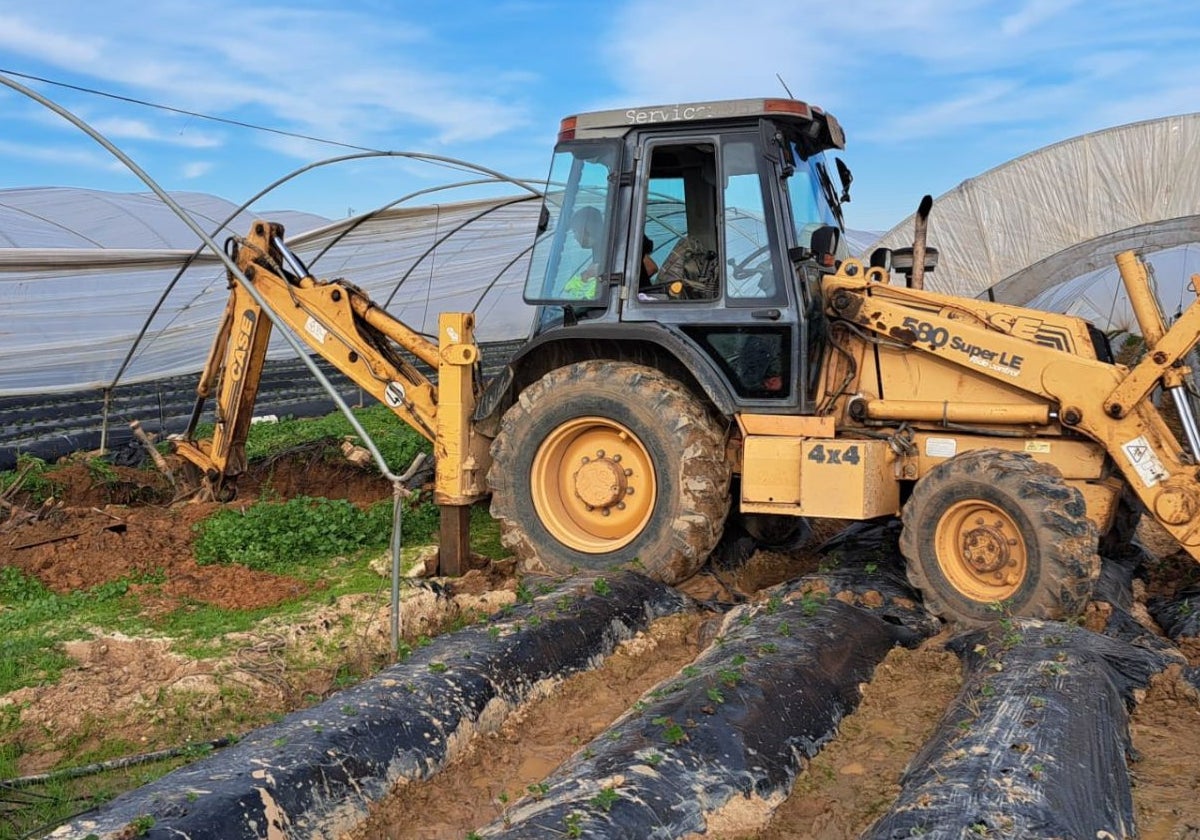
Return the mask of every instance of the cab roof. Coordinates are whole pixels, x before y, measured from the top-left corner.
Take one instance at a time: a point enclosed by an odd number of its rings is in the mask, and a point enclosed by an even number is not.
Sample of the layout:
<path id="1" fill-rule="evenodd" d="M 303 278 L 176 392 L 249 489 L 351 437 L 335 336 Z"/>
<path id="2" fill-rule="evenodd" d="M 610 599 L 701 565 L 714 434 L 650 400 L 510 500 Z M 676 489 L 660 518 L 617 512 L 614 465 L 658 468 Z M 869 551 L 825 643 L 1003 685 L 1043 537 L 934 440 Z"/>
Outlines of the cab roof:
<path id="1" fill-rule="evenodd" d="M 821 109 L 799 100 L 778 98 L 749 98 L 743 99 L 671 104 L 581 113 L 565 118 L 560 125 L 559 140 L 619 137 L 634 129 L 654 125 L 701 123 L 769 118 L 798 125 L 822 148 L 845 148 L 844 132 L 835 118 Z"/>

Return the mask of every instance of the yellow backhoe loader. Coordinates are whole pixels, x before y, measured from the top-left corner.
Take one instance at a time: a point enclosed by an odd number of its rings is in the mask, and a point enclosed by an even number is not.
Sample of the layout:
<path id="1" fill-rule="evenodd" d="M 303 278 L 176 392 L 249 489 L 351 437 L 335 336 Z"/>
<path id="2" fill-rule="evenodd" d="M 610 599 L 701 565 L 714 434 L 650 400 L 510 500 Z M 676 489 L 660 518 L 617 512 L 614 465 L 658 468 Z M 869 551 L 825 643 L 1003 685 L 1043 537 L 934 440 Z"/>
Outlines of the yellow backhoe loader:
<path id="1" fill-rule="evenodd" d="M 825 153 L 844 147 L 843 131 L 832 115 L 793 99 L 748 99 L 578 114 L 562 121 L 523 295 L 534 308 L 532 336 L 497 378 L 482 382 L 472 314 L 442 314 L 435 344 L 391 317 L 346 280 L 316 280 L 284 244 L 280 227 L 259 221 L 237 248 L 237 262 L 277 316 L 322 356 L 434 443 L 437 503 L 442 506 L 441 571 L 455 574 L 467 549 L 467 506 L 489 495 L 507 545 L 528 565 L 556 572 L 632 566 L 671 584 L 697 573 L 731 521 L 764 543 L 782 543 L 810 516 L 860 520 L 900 515 L 909 576 L 932 612 L 968 627 L 996 620 L 998 602 L 1010 614 L 1055 618 L 1077 614 L 1088 601 L 1104 549 L 1127 540 L 1138 515 L 1145 510 L 1200 560 L 1199 434 L 1183 393 L 1189 371 L 1182 361 L 1200 337 L 1200 306 L 1195 304 L 1167 331 L 1140 258 L 1129 252 L 1117 258 L 1149 352 L 1132 368 L 1115 362 L 1105 335 L 1081 319 L 926 291 L 922 280 L 937 262 L 919 234 L 912 249 L 876 252 L 866 263 L 848 256 L 841 235 L 851 176 L 835 158 L 836 186 Z M 271 324 L 245 289 L 231 279 L 231 298 L 198 391 L 197 417 L 204 398 L 217 393 L 216 430 L 212 441 L 181 440 L 177 451 L 202 469 L 211 492 L 226 496 L 245 467 L 244 445 Z M 1186 440 L 1177 439 L 1154 403 L 1159 388 L 1176 397 Z M 437 371 L 435 388 L 408 358 L 409 354 Z"/>

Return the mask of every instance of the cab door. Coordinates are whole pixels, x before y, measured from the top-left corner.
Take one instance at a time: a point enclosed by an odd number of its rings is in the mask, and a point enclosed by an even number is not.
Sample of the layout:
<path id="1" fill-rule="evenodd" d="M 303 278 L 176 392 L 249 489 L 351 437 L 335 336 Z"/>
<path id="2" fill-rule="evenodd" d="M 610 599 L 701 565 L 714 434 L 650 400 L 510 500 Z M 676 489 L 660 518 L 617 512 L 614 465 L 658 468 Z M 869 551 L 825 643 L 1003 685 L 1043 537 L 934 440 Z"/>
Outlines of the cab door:
<path id="1" fill-rule="evenodd" d="M 761 134 L 755 126 L 742 131 L 707 134 L 685 134 L 647 139 L 641 149 L 639 165 L 646 190 L 637 198 L 627 251 L 626 278 L 630 278 L 623 321 L 656 321 L 681 334 L 710 358 L 727 379 L 739 407 L 757 412 L 794 411 L 798 403 L 796 360 L 798 337 L 795 306 L 790 303 L 791 285 L 785 281 L 778 210 L 768 186 L 780 178 L 776 167 L 763 153 Z"/>

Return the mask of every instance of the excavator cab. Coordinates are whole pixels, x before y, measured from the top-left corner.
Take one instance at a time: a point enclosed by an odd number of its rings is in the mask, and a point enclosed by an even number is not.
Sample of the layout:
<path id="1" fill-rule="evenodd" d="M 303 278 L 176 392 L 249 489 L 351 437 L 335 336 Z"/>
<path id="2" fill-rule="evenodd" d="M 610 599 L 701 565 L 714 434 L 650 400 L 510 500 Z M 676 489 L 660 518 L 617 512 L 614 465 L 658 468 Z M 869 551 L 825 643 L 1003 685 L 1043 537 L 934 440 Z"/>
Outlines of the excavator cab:
<path id="1" fill-rule="evenodd" d="M 810 414 L 815 408 L 815 383 L 823 348 L 817 255 L 830 262 L 843 258 L 841 200 L 829 176 L 824 151 L 842 146 L 842 132 L 833 118 L 799 101 L 765 99 L 584 114 L 564 120 L 555 152 L 525 290 L 525 300 L 540 307 L 533 334 L 546 342 L 566 339 L 554 331 L 587 326 L 587 332 L 628 347 L 635 344 L 682 369 L 701 370 L 699 381 L 725 405 Z M 840 164 L 843 193 L 848 189 L 849 170 Z"/>

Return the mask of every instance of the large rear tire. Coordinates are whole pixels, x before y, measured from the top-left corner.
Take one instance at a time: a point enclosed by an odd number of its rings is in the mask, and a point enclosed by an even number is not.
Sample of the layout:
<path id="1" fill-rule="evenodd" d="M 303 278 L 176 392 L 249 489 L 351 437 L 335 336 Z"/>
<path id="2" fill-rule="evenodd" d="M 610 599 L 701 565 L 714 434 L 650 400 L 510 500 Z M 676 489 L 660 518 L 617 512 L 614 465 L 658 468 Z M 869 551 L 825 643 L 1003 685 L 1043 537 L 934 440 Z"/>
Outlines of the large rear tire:
<path id="1" fill-rule="evenodd" d="M 901 551 L 906 556 L 909 581 L 922 592 L 927 610 L 964 628 L 989 625 L 1008 615 L 1060 620 L 1078 615 L 1087 604 L 1100 569 L 1096 528 L 1086 515 L 1086 505 L 1080 492 L 1066 483 L 1057 469 L 1023 454 L 992 449 L 967 452 L 941 463 L 918 482 L 902 513 Z"/>
<path id="2" fill-rule="evenodd" d="M 491 514 L 501 522 L 503 544 L 532 569 L 566 574 L 579 569 L 606 570 L 629 565 L 658 580 L 673 584 L 695 575 L 720 538 L 730 504 L 731 468 L 725 453 L 725 430 L 704 404 L 679 383 L 650 367 L 613 361 L 585 361 L 554 370 L 523 391 L 517 401 L 505 414 L 492 448 L 493 463 L 487 478 L 492 491 Z"/>

